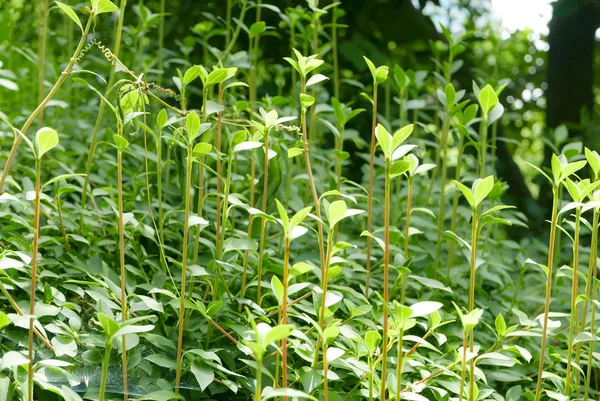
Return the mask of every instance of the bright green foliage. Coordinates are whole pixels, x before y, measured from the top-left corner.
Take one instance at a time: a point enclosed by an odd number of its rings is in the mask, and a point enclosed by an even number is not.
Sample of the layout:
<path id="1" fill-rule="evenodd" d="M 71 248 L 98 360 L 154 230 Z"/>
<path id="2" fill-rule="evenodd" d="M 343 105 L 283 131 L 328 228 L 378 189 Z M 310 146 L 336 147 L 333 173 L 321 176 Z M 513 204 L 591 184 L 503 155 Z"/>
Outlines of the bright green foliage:
<path id="1" fill-rule="evenodd" d="M 588 139 L 596 130 L 593 119 L 547 131 L 543 127 L 543 74 L 530 72 L 550 62 L 524 32 L 503 40 L 494 27 L 476 32 L 441 26 L 428 47 L 387 40 L 388 26 L 364 36 L 349 26 L 352 2 L 294 1 L 285 9 L 274 0 L 201 2 L 185 17 L 183 2 L 53 2 L 45 12 L 44 2 L 8 1 L 0 12 L 0 250 L 0 401 L 116 399 L 143 400 L 412 400 L 593 400 L 600 394 L 595 382 L 598 360 L 598 227 L 600 219 L 600 156 Z M 512 71 L 529 71 L 525 85 Z M 391 2 L 363 3 L 385 10 Z M 568 136 L 574 129 L 583 133 L 581 139 Z M 542 166 L 543 151 L 553 152 Z"/>

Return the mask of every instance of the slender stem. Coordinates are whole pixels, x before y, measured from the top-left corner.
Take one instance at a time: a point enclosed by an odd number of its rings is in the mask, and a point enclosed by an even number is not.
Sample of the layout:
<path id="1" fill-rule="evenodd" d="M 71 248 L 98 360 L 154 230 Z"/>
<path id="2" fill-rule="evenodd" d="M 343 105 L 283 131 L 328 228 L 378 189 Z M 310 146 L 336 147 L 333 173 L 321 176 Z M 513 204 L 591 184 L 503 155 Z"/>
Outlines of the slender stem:
<path id="1" fill-rule="evenodd" d="M 398 335 L 397 355 L 396 378 L 396 401 L 401 399 L 400 395 L 401 389 L 401 381 L 403 369 L 403 332 L 403 328 L 400 328 Z"/>
<path id="2" fill-rule="evenodd" d="M 548 268 L 546 288 L 545 303 L 542 337 L 539 366 L 537 376 L 537 383 L 534 401 L 539 401 L 541 397 L 542 379 L 542 375 L 544 368 L 544 361 L 547 338 L 548 320 L 550 308 L 551 298 L 552 275 L 554 258 L 554 249 L 558 216 L 558 204 L 559 200 L 558 195 L 558 187 L 553 184 L 553 206 L 549 244 L 548 251 Z"/>
<path id="3" fill-rule="evenodd" d="M 334 97 L 339 100 L 339 73 L 338 52 L 337 21 L 338 17 L 337 12 L 337 4 L 332 10 L 332 48 L 333 60 L 334 82 Z"/>
<path id="4" fill-rule="evenodd" d="M 318 218 L 321 219 L 321 212 L 319 199 L 312 170 L 310 158 L 310 151 L 308 141 L 306 119 L 306 109 L 302 109 L 301 116 L 302 133 L 304 149 L 305 162 L 315 209 L 315 212 Z M 325 257 L 324 242 L 323 229 L 321 224 L 317 224 L 319 244 L 320 259 L 321 269 L 325 264 Z M 301 81 L 301 93 L 306 94 L 305 78 L 303 77 Z"/>
<path id="5" fill-rule="evenodd" d="M 45 63 L 46 59 L 47 16 L 48 14 L 48 0 L 40 0 L 39 3 L 38 26 L 39 31 L 38 34 L 38 66 L 39 70 L 38 81 L 39 86 L 38 89 L 38 104 L 42 102 L 44 98 Z M 39 127 L 43 127 L 43 109 L 39 116 Z"/>
<path id="6" fill-rule="evenodd" d="M 122 152 L 120 149 L 117 154 L 118 180 L 118 205 L 119 213 L 118 217 L 119 223 L 119 249 L 121 276 L 121 301 L 122 305 L 121 316 L 121 322 L 123 323 L 128 319 L 126 287 L 127 278 L 125 266 L 125 247 L 124 228 L 123 195 L 123 175 Z M 122 335 L 122 369 L 124 392 L 124 400 L 127 401 L 128 397 L 128 378 L 127 359 L 126 336 Z M 118 131 L 119 136 L 123 136 L 123 127 L 119 122 Z"/>
<path id="7" fill-rule="evenodd" d="M 573 244 L 573 274 L 571 294 L 571 311 L 569 335 L 566 378 L 565 383 L 565 387 L 566 395 L 570 396 L 572 391 L 571 386 L 571 376 L 572 370 L 571 366 L 573 354 L 573 341 L 576 334 L 578 318 L 578 312 L 576 303 L 578 295 L 578 283 L 579 279 L 578 275 L 579 255 L 579 242 L 580 232 L 581 208 L 577 208 L 576 211 L 575 228 Z"/>
<path id="8" fill-rule="evenodd" d="M 258 358 L 256 361 L 256 384 L 255 397 L 255 401 L 261 401 L 262 385 L 262 358 Z"/>
<path id="9" fill-rule="evenodd" d="M 467 337 L 468 335 L 465 331 L 463 334 L 463 352 L 462 359 L 461 374 L 461 378 L 459 394 L 459 401 L 463 401 L 464 395 L 464 390 L 466 374 L 467 346 Z"/>
<path id="10" fill-rule="evenodd" d="M 321 306 L 319 316 L 319 325 L 323 333 L 326 327 L 325 316 L 327 308 L 326 307 L 326 301 L 328 286 L 328 272 L 331 259 L 333 233 L 330 232 L 328 236 L 327 245 L 327 252 L 325 265 L 321 270 L 322 291 L 321 298 Z M 325 338 L 322 338 L 322 357 L 323 369 L 324 391 L 323 395 L 325 401 L 328 401 L 328 372 L 327 349 L 327 342 Z"/>
<path id="11" fill-rule="evenodd" d="M 387 307 L 389 300 L 389 270 L 390 248 L 390 208 L 391 186 L 391 160 L 389 155 L 386 155 L 386 170 L 384 204 L 384 242 L 385 246 L 384 255 L 384 279 L 383 288 L 384 294 L 383 325 L 382 358 L 381 383 L 380 394 L 380 400 L 386 401 L 387 365 L 388 339 L 388 311 Z"/>
<path id="12" fill-rule="evenodd" d="M 592 285 L 590 293 L 586 290 L 586 294 L 590 296 L 592 299 L 596 299 L 597 291 L 597 287 L 595 281 L 595 277 L 597 277 L 597 257 L 598 235 L 598 226 L 600 214 L 599 208 L 594 208 L 593 224 L 591 244 L 591 250 L 587 286 Z M 589 346 L 588 355 L 588 362 L 586 374 L 586 382 L 584 394 L 584 401 L 588 401 L 592 370 L 593 352 L 595 342 L 593 336 Z M 595 333 L 595 321 L 596 305 L 592 301 L 591 310 L 591 314 L 590 333 Z M 582 320 L 582 331 L 585 330 L 585 316 Z M 587 305 L 584 305 L 584 317 L 587 310 Z M 577 360 L 579 365 L 579 354 Z M 593 284 L 589 283 L 594 280 Z"/>
<path id="13" fill-rule="evenodd" d="M 182 268 L 180 300 L 179 328 L 178 337 L 178 341 L 176 361 L 176 379 L 175 390 L 178 395 L 181 377 L 182 359 L 182 352 L 183 332 L 185 317 L 185 304 L 186 284 L 187 262 L 188 234 L 188 226 L 190 209 L 191 185 L 193 162 L 192 156 L 193 144 L 188 144 L 187 158 L 185 202 L 184 225 L 183 241 L 182 260 Z"/>
<path id="14" fill-rule="evenodd" d="M 407 203 L 406 220 L 404 237 L 404 257 L 405 261 L 408 260 L 409 235 L 410 227 L 410 220 L 412 209 L 413 185 L 413 176 L 409 174 L 408 181 L 408 192 Z M 401 304 L 405 304 L 406 280 L 406 273 L 402 273 L 401 303 Z"/>
<path id="15" fill-rule="evenodd" d="M 99 401 L 104 401 L 108 375 L 109 366 L 110 362 L 111 344 L 112 339 L 109 339 L 105 346 L 105 352 L 102 365 L 102 372 L 99 393 Z"/>
<path id="16" fill-rule="evenodd" d="M 591 299 L 595 299 L 598 292 L 597 288 L 596 279 L 595 279 L 598 275 L 597 255 L 598 251 L 598 218 L 600 214 L 599 208 L 594 208 L 594 224 L 592 232 L 592 253 L 590 256 L 590 269 L 594 278 L 594 282 L 592 286 Z M 593 355 L 595 342 L 593 336 L 588 351 L 588 363 L 585 381 L 585 391 L 583 397 L 584 401 L 588 400 L 590 388 L 590 384 L 592 377 L 592 368 L 594 357 Z M 592 301 L 592 310 L 590 326 L 590 333 L 595 333 L 596 315 L 596 303 Z M 585 325 L 585 320 L 581 323 Z"/>
<path id="17" fill-rule="evenodd" d="M 217 161 L 216 169 L 217 175 L 217 197 L 221 194 L 222 189 L 221 172 L 221 159 L 220 155 L 221 153 L 222 119 L 222 112 L 219 110 L 217 121 L 217 135 L 216 139 Z M 221 255 L 221 250 L 223 245 L 221 235 L 221 230 L 225 230 L 225 226 L 226 220 L 223 221 L 223 226 L 220 221 L 221 213 L 221 203 L 217 200 L 216 209 L 216 222 L 217 246 L 217 254 L 220 259 Z M 223 86 L 221 82 L 219 86 L 218 104 L 221 105 L 223 101 Z M 223 207 L 228 209 L 228 203 L 224 202 Z M 195 252 L 195 260 L 197 257 L 197 252 Z M 227 185 L 229 186 L 229 180 Z"/>
<path id="18" fill-rule="evenodd" d="M 256 172 L 255 165 L 255 151 L 251 150 L 250 182 L 250 186 L 249 190 L 250 194 L 250 207 L 254 207 L 254 198 L 255 176 Z M 249 258 L 249 250 L 246 250 L 244 257 L 243 269 L 242 282 L 240 294 L 241 297 L 244 297 L 245 292 L 247 283 L 247 270 Z M 251 238 L 252 234 L 253 216 L 254 215 L 250 215 L 248 225 L 248 238 Z"/>
<path id="19" fill-rule="evenodd" d="M 464 136 L 459 133 L 459 141 L 458 148 L 457 163 L 455 171 L 455 180 L 459 182 L 461 181 L 462 158 L 463 154 Z M 453 197 L 452 207 L 451 224 L 451 231 L 456 232 L 457 219 L 458 215 L 457 212 L 458 208 L 459 196 L 459 191 L 455 191 Z M 456 242 L 452 241 L 449 246 L 448 263 L 448 277 L 450 277 L 452 267 L 454 267 L 454 262 L 455 256 L 454 251 Z"/>
<path id="20" fill-rule="evenodd" d="M 480 178 L 484 178 L 485 176 L 486 159 L 487 147 L 487 138 L 488 128 L 487 119 L 487 115 L 484 115 L 481 122 L 480 135 L 481 140 L 480 147 L 481 147 L 479 155 L 480 155 L 480 163 L 479 168 L 480 174 Z"/>
<path id="21" fill-rule="evenodd" d="M 291 239 L 287 233 L 285 237 L 283 269 L 283 291 L 281 311 L 281 320 L 280 324 L 284 325 L 287 324 L 288 316 L 287 318 L 288 300 L 289 270 L 289 258 Z M 282 339 L 282 387 L 286 388 L 288 384 L 287 367 L 287 338 Z M 284 397 L 284 401 L 287 401 L 287 397 Z"/>
<path id="22" fill-rule="evenodd" d="M 70 253 L 72 252 L 68 239 L 67 233 L 65 228 L 60 198 L 60 197 L 57 193 L 55 200 L 57 208 L 57 210 L 59 218 L 60 229 L 68 252 Z"/>
<path id="23" fill-rule="evenodd" d="M 257 285 L 257 304 L 260 305 L 261 301 L 261 285 L 263 269 L 265 237 L 267 220 L 262 218 L 261 225 L 259 248 L 258 270 Z M 264 175 L 263 196 L 262 209 L 263 213 L 267 213 L 268 184 L 269 160 L 269 128 L 265 128 L 264 135 L 265 158 L 264 163 Z"/>
<path id="24" fill-rule="evenodd" d="M 440 196 L 438 220 L 438 227 L 436 247 L 436 253 L 434 267 L 434 279 L 437 278 L 437 272 L 440 262 L 442 243 L 442 236 L 444 231 L 445 213 L 445 197 L 446 193 L 445 189 L 447 181 L 447 163 L 448 141 L 450 118 L 450 109 L 447 109 L 445 115 L 443 123 L 441 140 L 442 150 L 441 148 L 442 168 L 440 190 Z"/>
<path id="25" fill-rule="evenodd" d="M 33 122 L 45 107 L 47 103 L 51 100 L 70 73 L 78 58 L 85 43 L 85 40 L 95 17 L 92 13 L 89 18 L 77 48 L 76 49 L 68 64 L 48 94 L 27 119 L 20 131 L 24 136 Z M 21 135 L 16 135 L 9 155 L 4 167 L 2 175 L 0 178 L 0 192 L 2 192 L 4 184 L 10 170 L 13 161 L 16 155 L 19 146 L 22 140 Z"/>
<path id="26" fill-rule="evenodd" d="M 160 0 L 160 12 L 159 35 L 159 48 L 158 57 L 159 57 L 158 64 L 158 68 L 164 76 L 164 39 L 165 33 L 164 35 L 165 22 L 166 0 Z"/>
<path id="27" fill-rule="evenodd" d="M 472 209 L 472 215 L 471 251 L 470 266 L 469 312 L 473 311 L 475 307 L 475 287 L 477 256 L 477 251 L 479 228 L 479 215 L 477 207 Z M 475 375 L 475 359 L 472 355 L 470 362 L 470 369 L 469 400 L 473 401 L 474 397 Z M 473 356 L 474 350 L 474 338 L 475 334 L 474 329 L 469 333 L 470 345 L 470 352 Z"/>
<path id="28" fill-rule="evenodd" d="M 28 397 L 29 401 L 33 401 L 33 389 L 34 385 L 33 380 L 33 361 L 34 357 L 33 352 L 33 343 L 35 315 L 35 296 L 37 284 L 38 251 L 39 245 L 39 238 L 40 222 L 39 224 L 40 210 L 41 189 L 40 185 L 41 177 L 41 158 L 38 157 L 36 163 L 36 185 L 35 189 L 36 193 L 34 215 L 34 234 L 32 256 L 32 268 L 30 296 L 29 323 L 29 335 L 28 348 L 29 356 L 28 385 Z"/>
<path id="29" fill-rule="evenodd" d="M 374 172 L 375 168 L 374 166 L 376 142 L 377 109 L 377 91 L 378 85 L 374 82 L 373 93 L 373 106 L 372 129 L 370 156 L 369 182 L 368 201 L 367 231 L 371 233 L 372 223 L 373 190 L 374 182 Z M 371 271 L 371 260 L 372 240 L 371 236 L 367 236 L 367 250 L 366 269 L 365 296 L 368 297 Z"/>
<path id="30" fill-rule="evenodd" d="M 87 193 L 90 182 L 90 173 L 92 168 L 97 142 L 97 138 L 102 122 L 105 106 L 105 101 L 100 101 L 98 108 L 98 112 L 92 135 L 91 141 L 86 164 L 84 183 L 82 187 L 81 205 L 82 213 L 80 223 L 80 231 L 83 231 L 83 210 L 85 209 L 87 198 Z M 109 92 L 113 86 L 117 63 L 116 59 L 119 55 L 124 20 L 125 10 L 127 0 L 121 0 L 120 6 L 119 17 L 115 39 L 115 44 L 113 53 L 115 57 L 110 67 L 109 77 L 104 95 L 105 99 L 108 96 Z"/>

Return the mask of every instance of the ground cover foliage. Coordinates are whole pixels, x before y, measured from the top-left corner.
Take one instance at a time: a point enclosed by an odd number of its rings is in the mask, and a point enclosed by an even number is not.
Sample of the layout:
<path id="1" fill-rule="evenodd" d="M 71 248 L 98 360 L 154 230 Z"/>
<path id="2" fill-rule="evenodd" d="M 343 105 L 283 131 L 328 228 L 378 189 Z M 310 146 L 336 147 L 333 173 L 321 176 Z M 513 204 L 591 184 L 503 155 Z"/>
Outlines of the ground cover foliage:
<path id="1" fill-rule="evenodd" d="M 159 10 L 102 0 L 72 4 L 39 1 L 39 50 L 11 47 L 0 74 L 0 161 L 3 169 L 0 188 L 0 400 L 172 400 L 294 400 L 485 400 L 596 399 L 598 395 L 597 312 L 597 249 L 600 208 L 600 156 L 580 142 L 569 142 L 562 126 L 548 142 L 555 150 L 549 170 L 529 163 L 529 173 L 549 182 L 553 204 L 540 236 L 514 238 L 511 233 L 531 225 L 523 211 L 502 202 L 508 186 L 495 176 L 499 125 L 504 112 L 500 97 L 509 82 L 496 76 L 477 77 L 469 87 L 460 88 L 453 78 L 463 67 L 462 55 L 477 32 L 452 33 L 442 25 L 429 70 L 412 70 L 410 65 L 377 65 L 364 56 L 364 73 L 339 72 L 338 31 L 352 29 L 343 24 L 344 4 L 311 0 L 283 10 L 268 1 L 228 0 L 225 15 L 205 15 L 189 37 L 172 45 L 164 42 L 164 24 L 170 9 L 164 0 Z M 261 59 L 261 38 L 290 37 L 289 56 L 278 60 Z M 202 66 L 187 61 L 196 43 L 205 57 Z M 276 28 L 262 21 L 266 13 L 281 19 Z M 46 60 L 47 45 L 57 59 Z"/>

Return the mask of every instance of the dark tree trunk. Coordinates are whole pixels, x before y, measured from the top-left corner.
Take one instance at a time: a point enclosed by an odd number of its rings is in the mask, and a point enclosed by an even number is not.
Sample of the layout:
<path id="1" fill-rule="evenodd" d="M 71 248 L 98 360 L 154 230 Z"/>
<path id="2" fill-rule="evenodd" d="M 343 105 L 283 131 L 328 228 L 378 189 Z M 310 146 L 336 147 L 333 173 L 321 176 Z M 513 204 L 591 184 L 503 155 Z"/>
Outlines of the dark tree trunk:
<path id="1" fill-rule="evenodd" d="M 546 114 L 547 129 L 553 129 L 562 124 L 566 124 L 569 128 L 570 139 L 583 140 L 584 134 L 580 127 L 582 112 L 593 109 L 594 99 L 593 93 L 594 75 L 594 65 L 595 33 L 600 24 L 600 14 L 597 2 L 590 0 L 559 0 L 554 5 L 553 16 L 549 26 L 548 44 L 549 43 L 547 78 L 548 88 L 546 92 L 547 107 Z M 538 200 L 547 216 L 551 207 L 552 197 L 550 184 L 540 179 L 540 195 Z M 544 166 L 550 166 L 550 161 L 552 154 L 552 149 L 546 146 L 544 160 Z"/>

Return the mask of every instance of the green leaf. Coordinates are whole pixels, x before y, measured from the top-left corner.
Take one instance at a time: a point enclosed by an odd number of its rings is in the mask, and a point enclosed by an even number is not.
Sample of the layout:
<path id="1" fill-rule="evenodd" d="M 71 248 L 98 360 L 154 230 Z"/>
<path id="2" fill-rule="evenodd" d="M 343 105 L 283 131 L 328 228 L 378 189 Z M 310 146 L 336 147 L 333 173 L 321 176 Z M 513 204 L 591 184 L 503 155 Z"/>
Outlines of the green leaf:
<path id="1" fill-rule="evenodd" d="M 6 314 L 5 312 L 0 311 L 0 330 L 7 326 L 10 324 L 10 320 Z"/>
<path id="2" fill-rule="evenodd" d="M 224 81 L 228 78 L 229 74 L 229 72 L 227 68 L 219 68 L 214 70 L 208 75 L 207 86 L 212 86 L 220 83 Z"/>
<path id="3" fill-rule="evenodd" d="M 284 325 L 279 325 L 272 328 L 269 331 L 264 337 L 263 342 L 265 345 L 269 344 L 274 343 L 288 337 L 294 329 L 293 325 L 288 324 Z"/>
<path id="4" fill-rule="evenodd" d="M 376 136 L 378 143 L 385 155 L 390 155 L 392 150 L 392 137 L 388 131 L 387 131 L 383 125 L 378 124 L 376 128 Z"/>
<path id="5" fill-rule="evenodd" d="M 129 142 L 122 136 L 117 134 L 113 134 L 113 140 L 117 148 L 120 152 L 122 152 L 129 146 Z"/>
<path id="6" fill-rule="evenodd" d="M 455 180 L 454 181 L 455 185 L 458 187 L 469 204 L 472 208 L 475 208 L 476 206 L 475 202 L 474 197 L 470 189 L 461 183 Z"/>
<path id="7" fill-rule="evenodd" d="M 333 230 L 336 224 L 340 221 L 346 217 L 347 208 L 346 203 L 342 200 L 337 200 L 330 204 L 328 213 L 329 217 L 329 224 L 330 230 Z"/>
<path id="8" fill-rule="evenodd" d="M 301 223 L 303 222 L 307 215 L 311 212 L 312 208 L 313 207 L 305 207 L 299 211 L 291 218 L 290 223 L 290 230 L 292 230 Z"/>
<path id="9" fill-rule="evenodd" d="M 363 56 L 364 59 L 371 73 L 374 82 L 376 82 L 376 68 L 372 61 L 365 56 Z"/>
<path id="10" fill-rule="evenodd" d="M 481 202 L 489 195 L 492 190 L 494 186 L 494 177 L 491 175 L 483 179 L 479 179 L 474 182 L 474 207 L 478 207 Z"/>
<path id="11" fill-rule="evenodd" d="M 165 390 L 158 390 L 145 395 L 140 398 L 136 398 L 136 401 L 168 401 L 177 399 L 178 400 L 186 400 L 183 396 L 177 394 L 171 391 Z"/>
<path id="12" fill-rule="evenodd" d="M 506 330 L 506 324 L 504 319 L 501 313 L 499 313 L 496 318 L 495 321 L 495 327 L 497 332 L 500 337 L 504 337 L 503 336 Z"/>
<path id="13" fill-rule="evenodd" d="M 83 177 L 86 175 L 84 174 L 64 174 L 55 177 L 51 179 L 42 185 L 42 189 L 47 186 L 59 181 L 66 180 L 75 177 Z"/>
<path id="14" fill-rule="evenodd" d="M 304 94 L 300 94 L 300 99 L 302 107 L 305 110 L 312 106 L 314 104 L 315 100 L 316 99 L 312 96 Z"/>
<path id="15" fill-rule="evenodd" d="M 264 21 L 260 21 L 252 24 L 249 31 L 250 38 L 252 38 L 262 33 L 266 30 L 266 24 Z"/>
<path id="16" fill-rule="evenodd" d="M 283 285 L 277 276 L 272 276 L 271 282 L 271 286 L 279 304 L 281 304 L 283 300 L 283 298 L 284 290 Z"/>
<path id="17" fill-rule="evenodd" d="M 29 363 L 29 359 L 19 352 L 15 351 L 9 351 L 3 353 L 2 358 L 0 358 L 0 372 L 6 369 L 10 369 L 17 366 L 25 365 Z"/>
<path id="18" fill-rule="evenodd" d="M 365 335 L 365 342 L 369 351 L 370 354 L 374 354 L 376 350 L 377 350 L 382 339 L 382 338 L 379 332 L 374 330 L 370 330 L 372 331 L 368 331 Z"/>
<path id="19" fill-rule="evenodd" d="M 492 86 L 488 84 L 480 91 L 478 99 L 482 109 L 483 115 L 487 116 L 490 111 L 498 104 L 499 100 L 495 90 L 494 90 Z"/>
<path id="20" fill-rule="evenodd" d="M 401 128 L 395 132 L 392 138 L 392 142 L 391 151 L 392 152 L 398 148 L 412 133 L 414 128 L 414 124 L 410 124 L 406 126 Z"/>
<path id="21" fill-rule="evenodd" d="M 148 332 L 154 329 L 154 325 L 131 325 L 127 324 L 121 328 L 112 335 L 111 337 L 115 337 L 115 338 L 126 335 L 131 334 L 143 333 Z"/>
<path id="22" fill-rule="evenodd" d="M 552 173 L 554 181 L 554 184 L 557 185 L 560 183 L 562 174 L 563 166 L 567 164 L 567 162 L 565 158 L 561 154 L 560 158 L 554 154 L 553 153 L 551 160 Z"/>
<path id="23" fill-rule="evenodd" d="M 329 79 L 329 78 L 321 74 L 316 74 L 312 76 L 311 76 L 307 82 L 306 83 L 306 87 L 308 87 L 318 83 Z"/>
<path id="24" fill-rule="evenodd" d="M 195 79 L 199 77 L 200 71 L 200 70 L 198 66 L 193 66 L 189 68 L 188 68 L 185 73 L 181 82 L 183 86 L 187 86 L 190 83 Z"/>
<path id="25" fill-rule="evenodd" d="M 37 131 L 36 138 L 37 156 L 39 160 L 47 152 L 54 148 L 59 142 L 57 131 L 51 128 L 45 127 Z"/>
<path id="26" fill-rule="evenodd" d="M 200 387 L 201 391 L 203 391 L 213 382 L 215 378 L 214 371 L 209 366 L 202 362 L 197 359 L 195 359 L 191 367 L 191 372 L 195 377 Z"/>
<path id="27" fill-rule="evenodd" d="M 81 22 L 79 18 L 72 8 L 69 6 L 63 3 L 56 1 L 55 2 L 60 9 L 72 20 L 79 26 L 82 32 L 83 32 L 83 27 Z"/>
<path id="28" fill-rule="evenodd" d="M 454 87 L 452 83 L 448 83 L 445 88 L 444 91 L 445 92 L 447 105 L 450 107 L 455 103 L 456 99 L 456 92 Z"/>
<path id="29" fill-rule="evenodd" d="M 463 327 L 464 332 L 467 333 L 471 332 L 477 325 L 483 313 L 483 309 L 475 309 L 467 314 L 461 316 L 461 320 Z"/>
<path id="30" fill-rule="evenodd" d="M 82 398 L 73 390 L 69 387 L 65 385 L 61 386 L 61 390 L 64 401 L 82 401 Z"/>
<path id="31" fill-rule="evenodd" d="M 288 158 L 293 158 L 302 154 L 303 154 L 304 150 L 303 148 L 293 147 L 294 148 L 289 148 L 287 154 L 288 154 Z"/>
<path id="32" fill-rule="evenodd" d="M 194 157 L 198 158 L 199 157 L 208 154 L 212 150 L 212 146 L 210 143 L 200 142 L 194 146 L 194 147 L 192 152 Z"/>
<path id="33" fill-rule="evenodd" d="M 289 219 L 284 207 L 278 199 L 275 199 L 276 203 L 276 207 L 277 207 L 280 218 L 282 222 L 282 225 L 286 234 L 289 234 L 290 230 L 290 228 Z"/>
<path id="34" fill-rule="evenodd" d="M 389 71 L 389 67 L 385 66 L 379 66 L 381 67 L 377 67 L 375 74 L 375 80 L 377 85 L 384 83 L 387 79 Z"/>
<path id="35" fill-rule="evenodd" d="M 166 109 L 160 109 L 162 110 L 158 113 L 157 120 L 157 125 L 159 128 L 160 129 L 164 128 L 168 119 L 168 115 Z"/>
<path id="36" fill-rule="evenodd" d="M 186 119 L 186 126 L 188 134 L 188 138 L 191 142 L 194 139 L 200 129 L 200 119 L 197 113 L 192 111 L 188 115 Z"/>
<path id="37" fill-rule="evenodd" d="M 116 11 L 118 8 L 115 4 L 108 0 L 93 0 L 92 3 L 94 11 L 95 9 L 95 14 L 98 15 L 102 13 L 107 13 Z"/>
<path id="38" fill-rule="evenodd" d="M 313 270 L 313 266 L 312 266 L 305 262 L 299 262 L 295 264 L 291 267 L 290 274 L 290 278 L 298 276 L 309 272 Z"/>
<path id="39" fill-rule="evenodd" d="M 289 388 L 278 388 L 274 389 L 270 387 L 264 389 L 262 395 L 261 400 L 265 400 L 275 398 L 286 399 L 282 397 L 287 397 L 290 399 L 300 398 L 307 399 L 314 401 L 318 399 L 304 392 L 297 390 Z"/>
<path id="40" fill-rule="evenodd" d="M 390 177 L 393 178 L 399 176 L 409 170 L 410 164 L 407 160 L 398 160 L 393 163 L 391 167 L 390 173 Z"/>
<path id="41" fill-rule="evenodd" d="M 588 162 L 588 163 L 592 169 L 596 178 L 600 175 L 600 156 L 597 151 L 592 151 L 586 147 L 585 150 L 585 155 Z"/>

